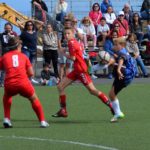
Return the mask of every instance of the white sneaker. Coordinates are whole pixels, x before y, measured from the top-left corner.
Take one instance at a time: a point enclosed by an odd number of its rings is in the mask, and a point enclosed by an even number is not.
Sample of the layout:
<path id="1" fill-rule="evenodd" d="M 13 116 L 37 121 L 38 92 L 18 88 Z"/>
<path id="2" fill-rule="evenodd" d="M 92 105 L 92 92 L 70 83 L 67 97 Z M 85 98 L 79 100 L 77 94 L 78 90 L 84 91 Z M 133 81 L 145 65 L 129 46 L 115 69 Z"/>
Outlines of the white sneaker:
<path id="1" fill-rule="evenodd" d="M 45 121 L 41 121 L 40 123 L 40 127 L 43 128 L 49 127 L 49 124 Z"/>
<path id="2" fill-rule="evenodd" d="M 39 84 L 39 82 L 32 78 L 31 81 L 31 82 L 35 84 Z"/>
<path id="3" fill-rule="evenodd" d="M 98 77 L 93 74 L 91 75 L 92 79 L 97 79 Z"/>
<path id="4" fill-rule="evenodd" d="M 109 121 L 112 123 L 117 122 L 119 118 L 120 119 L 122 119 L 126 116 L 121 112 L 119 115 L 114 115 L 114 117 Z"/>
<path id="5" fill-rule="evenodd" d="M 8 118 L 4 118 L 3 124 L 4 128 L 12 128 L 12 126 L 11 122 Z"/>
<path id="6" fill-rule="evenodd" d="M 96 50 L 100 49 L 97 47 L 92 48 L 95 50 Z"/>

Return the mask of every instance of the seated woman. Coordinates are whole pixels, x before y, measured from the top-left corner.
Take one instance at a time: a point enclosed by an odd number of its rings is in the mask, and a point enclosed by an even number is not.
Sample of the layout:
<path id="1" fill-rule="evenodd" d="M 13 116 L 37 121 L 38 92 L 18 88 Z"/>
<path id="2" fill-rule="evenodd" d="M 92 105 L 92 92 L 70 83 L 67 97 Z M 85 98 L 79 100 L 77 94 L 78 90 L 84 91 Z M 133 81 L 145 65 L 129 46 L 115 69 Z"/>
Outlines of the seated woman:
<path id="1" fill-rule="evenodd" d="M 97 42 L 95 29 L 93 24 L 90 18 L 88 17 L 84 17 L 82 21 L 81 22 L 81 26 L 80 27 L 83 31 L 85 33 L 84 38 L 84 43 L 85 49 L 88 49 L 88 44 L 87 40 L 91 38 L 93 41 L 93 48 L 96 49 L 97 49 L 96 44 Z"/>
<path id="2" fill-rule="evenodd" d="M 144 19 L 149 20 L 150 18 L 150 1 L 148 0 L 144 0 L 142 4 L 142 6 L 140 11 L 142 19 Z"/>
<path id="3" fill-rule="evenodd" d="M 98 39 L 97 37 L 98 41 L 102 41 L 104 44 L 106 37 L 108 37 L 110 33 L 110 29 L 108 25 L 106 23 L 106 19 L 103 17 L 102 16 L 100 23 L 100 25 L 98 25 Z"/>
<path id="4" fill-rule="evenodd" d="M 100 10 L 100 5 L 98 3 L 94 3 L 92 7 L 92 9 L 89 13 L 89 16 L 93 23 L 95 28 L 97 34 L 97 27 L 100 23 L 100 19 L 102 18 L 102 14 Z"/>
<path id="5" fill-rule="evenodd" d="M 140 49 L 142 49 L 141 45 L 142 39 L 143 41 L 144 34 L 142 30 L 142 23 L 140 19 L 140 17 L 138 13 L 134 13 L 133 16 L 132 23 L 130 27 L 130 31 L 135 34 L 136 34 L 138 42 L 138 45 Z"/>
<path id="6" fill-rule="evenodd" d="M 144 77 L 148 77 L 148 74 L 142 59 L 141 58 L 138 46 L 136 42 L 137 40 L 136 39 L 136 35 L 133 33 L 129 34 L 129 35 L 127 39 L 126 48 L 132 57 L 136 60 L 137 64 L 136 69 L 137 67 L 137 72 L 136 77 L 140 76 L 139 75 L 138 70 L 138 66 L 139 66 L 142 72 Z"/>
<path id="7" fill-rule="evenodd" d="M 114 12 L 113 13 L 113 9 L 112 6 L 108 6 L 107 11 L 108 12 L 104 14 L 104 16 L 106 19 L 106 23 L 109 25 L 110 29 L 113 27 L 113 23 L 116 18 L 116 16 Z"/>

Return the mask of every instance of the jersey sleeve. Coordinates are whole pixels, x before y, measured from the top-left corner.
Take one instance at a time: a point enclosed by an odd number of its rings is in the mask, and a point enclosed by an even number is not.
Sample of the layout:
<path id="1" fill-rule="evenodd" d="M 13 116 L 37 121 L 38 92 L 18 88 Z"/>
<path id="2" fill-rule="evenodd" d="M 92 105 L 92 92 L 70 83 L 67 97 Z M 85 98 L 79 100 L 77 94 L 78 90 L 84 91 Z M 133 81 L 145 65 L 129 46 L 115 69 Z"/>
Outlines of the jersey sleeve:
<path id="1" fill-rule="evenodd" d="M 75 56 L 75 46 L 74 41 L 70 41 L 68 44 L 69 52 L 71 56 Z"/>

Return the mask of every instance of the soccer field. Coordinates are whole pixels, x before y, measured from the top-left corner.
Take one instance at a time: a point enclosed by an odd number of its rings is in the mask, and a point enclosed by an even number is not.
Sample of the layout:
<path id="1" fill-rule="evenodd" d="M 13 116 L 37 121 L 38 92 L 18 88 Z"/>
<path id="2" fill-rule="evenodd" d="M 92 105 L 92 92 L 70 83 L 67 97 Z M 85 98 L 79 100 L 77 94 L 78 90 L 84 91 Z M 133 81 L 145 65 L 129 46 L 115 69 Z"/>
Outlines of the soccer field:
<path id="1" fill-rule="evenodd" d="M 74 85 L 69 87 L 66 91 L 67 92 L 68 108 L 69 117 L 64 119 L 65 118 L 52 118 L 51 115 L 55 113 L 59 109 L 58 100 L 58 96 L 57 92 L 56 87 L 36 87 L 36 90 L 40 98 L 44 108 L 45 112 L 46 118 L 50 124 L 50 128 L 39 128 L 39 124 L 35 115 L 32 110 L 29 102 L 25 99 L 19 96 L 18 96 L 13 99 L 12 112 L 11 112 L 13 128 L 11 129 L 4 129 L 2 125 L 3 111 L 2 104 L 2 100 L 3 90 L 1 87 L 0 92 L 1 101 L 0 110 L 0 150 L 99 150 L 149 150 L 150 148 L 150 84 L 133 84 L 119 94 L 120 104 L 121 102 L 122 111 L 126 114 L 125 118 L 117 123 L 110 123 L 109 121 L 112 116 L 108 108 L 100 101 L 95 97 L 90 95 L 82 85 Z M 106 93 L 110 90 L 110 85 L 98 85 L 97 88 L 100 89 Z"/>

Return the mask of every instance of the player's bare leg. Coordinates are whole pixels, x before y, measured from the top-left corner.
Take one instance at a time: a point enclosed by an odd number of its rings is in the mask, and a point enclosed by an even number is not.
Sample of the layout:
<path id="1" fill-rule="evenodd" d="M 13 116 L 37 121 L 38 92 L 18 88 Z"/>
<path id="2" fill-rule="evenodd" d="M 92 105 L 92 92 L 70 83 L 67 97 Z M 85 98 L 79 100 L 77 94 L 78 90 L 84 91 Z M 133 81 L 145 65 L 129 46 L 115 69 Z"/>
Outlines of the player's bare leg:
<path id="1" fill-rule="evenodd" d="M 40 126 L 43 127 L 47 127 L 50 125 L 45 121 L 44 112 L 42 106 L 35 92 L 29 99 L 32 105 L 32 107 L 36 114 L 40 122 Z"/>
<path id="2" fill-rule="evenodd" d="M 92 81 L 91 83 L 89 83 L 86 87 L 92 95 L 96 96 L 105 104 L 109 107 L 112 113 L 113 115 L 114 113 L 111 102 L 109 100 L 105 94 L 97 89 L 95 87 Z"/>
<path id="3" fill-rule="evenodd" d="M 59 84 L 58 83 L 57 89 L 58 87 L 59 96 L 60 110 L 55 114 L 51 116 L 56 117 L 67 117 L 68 116 L 66 108 L 66 98 L 65 91 L 64 91 L 66 87 L 72 83 L 73 81 L 70 79 L 66 77 L 65 76 Z"/>
<path id="4" fill-rule="evenodd" d="M 12 101 L 12 96 L 9 96 L 5 93 L 3 97 L 3 101 L 4 115 L 4 119 L 3 124 L 5 128 L 12 128 L 12 125 L 10 119 L 10 112 Z"/>
<path id="5" fill-rule="evenodd" d="M 112 101 L 112 105 L 114 112 L 115 113 L 113 119 L 112 117 L 111 122 L 117 122 L 118 118 L 123 118 L 124 116 L 124 115 L 121 110 L 120 107 L 119 101 L 116 94 L 115 93 L 114 86 L 113 86 L 110 91 L 109 94 L 110 100 Z"/>

